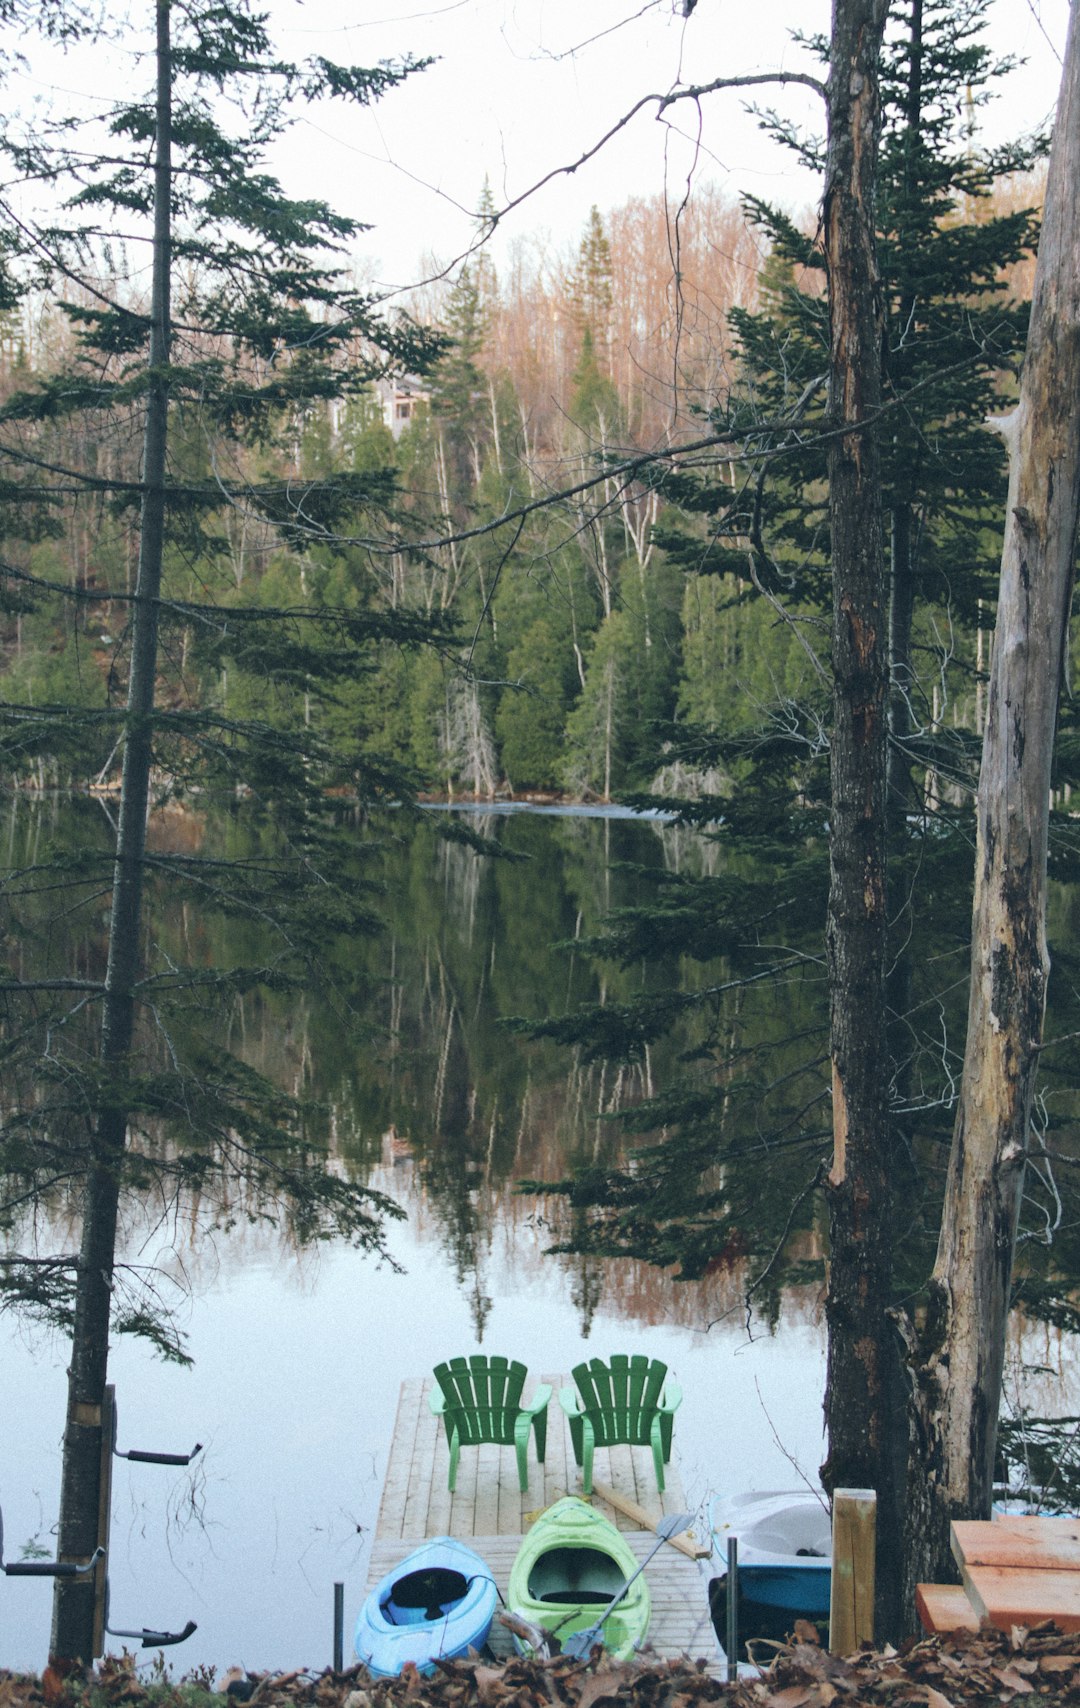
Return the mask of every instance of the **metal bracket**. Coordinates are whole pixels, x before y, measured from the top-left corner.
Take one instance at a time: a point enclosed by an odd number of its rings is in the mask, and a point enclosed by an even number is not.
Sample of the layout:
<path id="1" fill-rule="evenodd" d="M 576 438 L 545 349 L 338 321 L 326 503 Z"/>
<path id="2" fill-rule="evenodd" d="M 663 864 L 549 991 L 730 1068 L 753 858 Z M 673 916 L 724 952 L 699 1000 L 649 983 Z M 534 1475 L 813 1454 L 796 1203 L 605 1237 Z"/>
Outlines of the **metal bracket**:
<path id="1" fill-rule="evenodd" d="M 110 1635 L 139 1641 L 143 1648 L 161 1648 L 177 1645 L 187 1640 L 197 1629 L 197 1623 L 189 1619 L 181 1632 L 157 1631 L 149 1628 L 131 1629 L 114 1628 L 108 1623 L 109 1613 L 109 1585 L 106 1579 L 105 1596 L 104 1630 Z"/>
<path id="2" fill-rule="evenodd" d="M 116 1445 L 118 1407 L 112 1405 L 112 1432 L 111 1449 L 114 1456 L 134 1462 L 162 1464 L 176 1466 L 187 1466 L 202 1450 L 202 1444 L 197 1442 L 189 1454 L 175 1454 L 154 1452 L 136 1449 L 121 1452 Z"/>
<path id="3" fill-rule="evenodd" d="M 104 1557 L 105 1549 L 99 1545 L 85 1563 L 51 1560 L 32 1560 L 7 1563 L 3 1562 L 3 1518 L 0 1510 L 0 1568 L 6 1576 L 64 1578 L 86 1575 L 93 1571 L 99 1560 Z"/>
<path id="4" fill-rule="evenodd" d="M 159 1632 L 144 1628 L 137 1630 L 130 1630 L 115 1628 L 106 1624 L 105 1629 L 108 1634 L 119 1637 L 139 1640 L 143 1648 L 161 1648 L 177 1645 L 187 1640 L 197 1629 L 196 1622 L 189 1620 L 182 1631 L 177 1633 Z"/>

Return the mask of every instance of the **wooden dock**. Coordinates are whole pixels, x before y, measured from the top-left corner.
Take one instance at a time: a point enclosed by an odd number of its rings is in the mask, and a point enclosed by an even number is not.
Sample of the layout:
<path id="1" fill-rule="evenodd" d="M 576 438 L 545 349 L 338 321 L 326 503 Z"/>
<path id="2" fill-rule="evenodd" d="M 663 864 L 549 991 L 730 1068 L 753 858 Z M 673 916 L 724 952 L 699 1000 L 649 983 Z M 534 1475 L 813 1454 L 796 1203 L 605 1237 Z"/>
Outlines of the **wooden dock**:
<path id="1" fill-rule="evenodd" d="M 445 1534 L 467 1542 L 490 1564 L 502 1596 L 506 1595 L 510 1570 L 524 1533 L 539 1512 L 566 1494 L 581 1494 L 581 1474 L 574 1461 L 567 1424 L 558 1402 L 558 1390 L 570 1379 L 556 1375 L 538 1378 L 552 1385 L 545 1464 L 538 1466 L 530 1439 L 529 1490 L 519 1491 L 514 1447 L 462 1448 L 454 1495 L 447 1488 L 449 1457 L 445 1433 L 427 1403 L 432 1379 L 406 1381 L 402 1386 L 367 1581 L 369 1590 L 424 1539 Z M 721 1675 L 725 1665 L 708 1613 L 708 1582 L 723 1569 L 707 1558 L 695 1561 L 669 1545 L 659 1550 L 647 1569 L 653 1609 L 646 1650 L 659 1659 L 704 1659 L 710 1671 Z M 596 1449 L 593 1480 L 642 1507 L 652 1519 L 687 1510 L 675 1460 L 666 1468 L 666 1493 L 658 1495 L 649 1448 Z M 656 1544 L 656 1536 L 594 1494 L 593 1504 L 622 1531 L 638 1559 Z M 491 1632 L 490 1647 L 502 1659 L 513 1653 L 509 1634 L 497 1619 Z"/>

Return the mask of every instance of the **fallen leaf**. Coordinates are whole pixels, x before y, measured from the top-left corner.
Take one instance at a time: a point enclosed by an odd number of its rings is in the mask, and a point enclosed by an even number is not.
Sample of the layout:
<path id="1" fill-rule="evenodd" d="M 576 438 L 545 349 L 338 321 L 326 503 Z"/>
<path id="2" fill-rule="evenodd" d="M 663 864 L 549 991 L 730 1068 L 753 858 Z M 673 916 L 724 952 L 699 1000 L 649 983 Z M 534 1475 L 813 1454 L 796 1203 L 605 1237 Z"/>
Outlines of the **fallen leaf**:
<path id="1" fill-rule="evenodd" d="M 604 1698 L 613 1698 L 617 1696 L 619 1687 L 626 1679 L 628 1669 L 621 1667 L 609 1668 L 598 1671 L 585 1679 L 578 1697 L 577 1708 L 592 1708 L 592 1704 Z"/>
<path id="2" fill-rule="evenodd" d="M 490 1701 L 502 1683 L 504 1668 L 492 1666 L 477 1666 L 473 1674 L 473 1679 L 477 1693 L 481 1702 Z"/>
<path id="3" fill-rule="evenodd" d="M 928 1708 L 953 1708 L 953 1705 L 945 1695 L 932 1687 L 926 1686 L 926 1697 Z"/>
<path id="4" fill-rule="evenodd" d="M 1062 1674 L 1074 1670 L 1080 1662 L 1080 1657 L 1073 1655 L 1043 1655 L 1037 1663 L 1039 1671 L 1048 1674 Z"/>
<path id="5" fill-rule="evenodd" d="M 1030 1693 L 1033 1688 L 1029 1680 L 1013 1667 L 991 1668 L 993 1675 L 1003 1687 L 1010 1689 L 1018 1693 Z"/>
<path id="6" fill-rule="evenodd" d="M 800 1641 L 820 1647 L 820 1637 L 816 1626 L 807 1620 L 800 1618 L 794 1622 L 793 1635 Z"/>
<path id="7" fill-rule="evenodd" d="M 42 1674 L 41 1683 L 42 1695 L 46 1704 L 53 1708 L 63 1699 L 65 1688 L 65 1680 L 51 1664 L 46 1666 Z"/>

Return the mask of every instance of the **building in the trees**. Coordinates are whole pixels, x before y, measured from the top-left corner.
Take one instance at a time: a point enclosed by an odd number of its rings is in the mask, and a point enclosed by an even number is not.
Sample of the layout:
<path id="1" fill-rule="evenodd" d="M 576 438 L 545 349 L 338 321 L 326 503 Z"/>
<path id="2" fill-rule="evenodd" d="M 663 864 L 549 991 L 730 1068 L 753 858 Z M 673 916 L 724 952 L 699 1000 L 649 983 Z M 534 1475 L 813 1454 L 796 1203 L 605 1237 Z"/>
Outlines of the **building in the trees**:
<path id="1" fill-rule="evenodd" d="M 396 441 L 405 428 L 412 422 L 419 406 L 429 402 L 430 393 L 423 381 L 415 375 L 402 375 L 380 379 L 376 385 L 385 424 Z"/>

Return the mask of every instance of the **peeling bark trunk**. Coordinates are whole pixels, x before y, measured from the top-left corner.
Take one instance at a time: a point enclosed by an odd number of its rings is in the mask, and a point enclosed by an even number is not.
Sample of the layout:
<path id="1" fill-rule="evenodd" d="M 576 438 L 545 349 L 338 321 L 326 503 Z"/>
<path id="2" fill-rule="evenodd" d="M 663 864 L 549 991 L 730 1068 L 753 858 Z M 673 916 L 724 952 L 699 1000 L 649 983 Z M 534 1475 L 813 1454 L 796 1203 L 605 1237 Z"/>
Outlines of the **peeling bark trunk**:
<path id="1" fill-rule="evenodd" d="M 826 1487 L 872 1487 L 879 1496 L 879 1609 L 887 1621 L 897 1569 L 890 1491 L 887 1312 L 891 1271 L 885 984 L 886 916 L 887 595 L 881 509 L 880 460 L 874 418 L 881 401 L 882 300 L 875 248 L 873 203 L 880 121 L 879 58 L 889 0 L 834 0 L 828 100 L 829 135 L 823 222 L 831 323 L 829 422 L 843 430 L 830 441 L 829 475 L 833 586 L 833 721 L 831 757 L 830 876 L 827 933 L 830 995 L 834 1152 L 828 1183 L 831 1252 L 826 1310 L 829 1336 L 826 1401 L 828 1456 L 821 1473 Z"/>
<path id="2" fill-rule="evenodd" d="M 107 1378 L 110 1314 L 120 1176 L 127 1135 L 126 1084 L 134 1025 L 134 990 L 138 973 L 146 823 L 152 755 L 160 589 L 164 536 L 171 265 L 171 67 L 170 0 L 158 0 L 154 255 L 148 397 L 144 443 L 139 565 L 132 617 L 132 650 L 100 1051 L 104 1086 L 112 1086 L 116 1104 L 100 1110 L 91 1142 L 90 1168 L 84 1193 L 62 1472 L 58 1548 L 60 1560 L 86 1560 L 98 1541 L 103 1396 Z M 56 1659 L 89 1661 L 94 1658 L 95 1599 L 108 1564 L 106 1559 L 91 1577 L 55 1580 L 51 1650 Z"/>
<path id="3" fill-rule="evenodd" d="M 911 1479 L 908 1516 L 909 1599 L 916 1581 L 948 1576 L 950 1519 L 989 1516 L 1011 1274 L 1049 967 L 1044 931 L 1050 770 L 1071 599 L 1080 487 L 1080 210 L 1074 187 L 1080 166 L 1080 31 L 1073 1 L 1051 157 L 1019 407 L 1001 426 L 1010 449 L 1010 482 L 979 791 L 968 1025 L 963 1080 L 954 1131 L 943 1218 L 926 1323 L 918 1338 L 907 1328 L 912 1364 L 915 1441 L 921 1474 Z"/>

